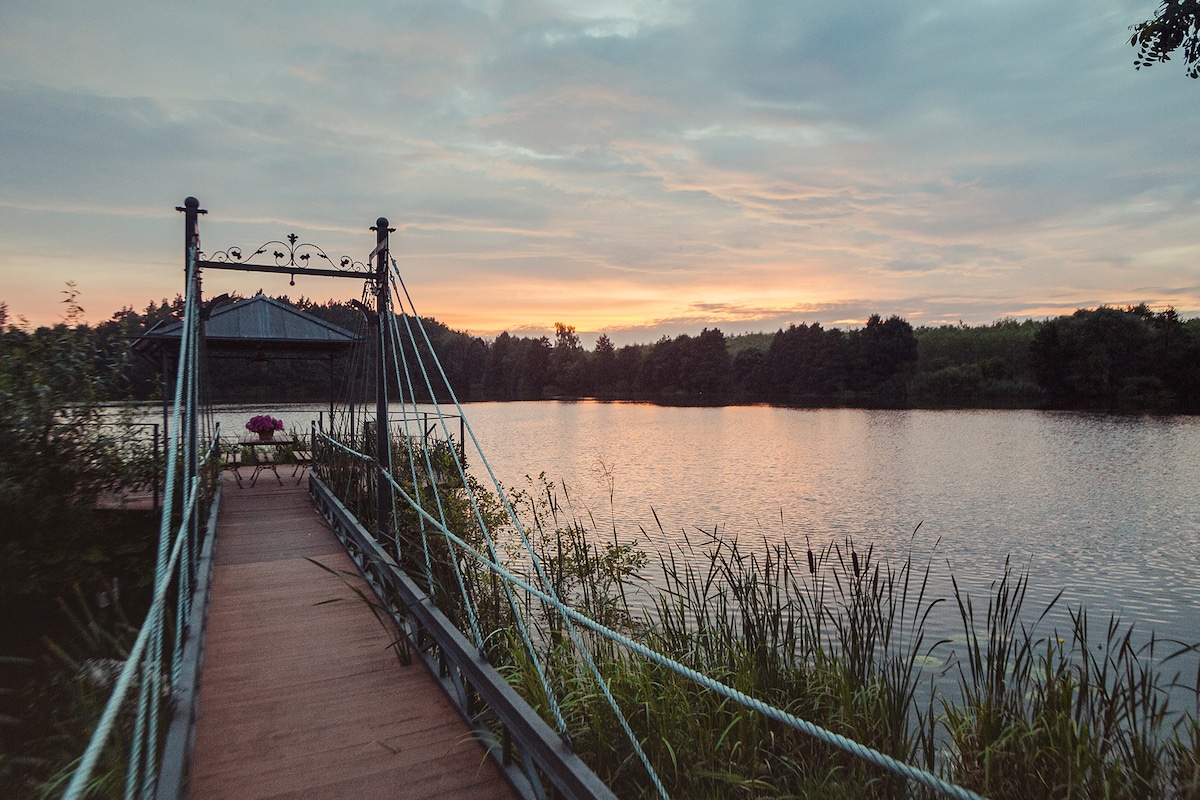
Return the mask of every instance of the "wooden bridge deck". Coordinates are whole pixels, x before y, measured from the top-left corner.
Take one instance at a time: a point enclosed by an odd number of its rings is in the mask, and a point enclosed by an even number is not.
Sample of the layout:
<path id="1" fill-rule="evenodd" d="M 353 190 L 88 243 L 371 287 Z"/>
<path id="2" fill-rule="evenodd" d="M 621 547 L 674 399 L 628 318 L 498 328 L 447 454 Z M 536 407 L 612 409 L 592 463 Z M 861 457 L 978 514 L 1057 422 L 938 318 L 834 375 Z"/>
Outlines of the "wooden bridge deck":
<path id="1" fill-rule="evenodd" d="M 397 634 L 393 628 L 385 629 L 345 580 L 369 592 L 339 542 L 312 507 L 304 486 L 279 485 L 268 476 L 253 488 L 225 484 L 214 558 L 213 584 L 190 781 L 191 800 L 270 798 L 514 798 L 513 791 L 419 661 L 402 667 L 390 646 Z M 354 577 L 329 574 L 308 559 Z"/>

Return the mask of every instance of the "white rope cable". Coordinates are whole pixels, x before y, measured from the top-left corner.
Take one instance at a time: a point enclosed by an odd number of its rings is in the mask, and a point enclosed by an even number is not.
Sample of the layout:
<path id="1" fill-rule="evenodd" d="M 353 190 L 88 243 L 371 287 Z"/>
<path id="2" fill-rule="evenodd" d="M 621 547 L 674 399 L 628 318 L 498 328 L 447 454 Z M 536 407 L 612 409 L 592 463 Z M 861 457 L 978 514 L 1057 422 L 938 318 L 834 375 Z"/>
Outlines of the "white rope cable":
<path id="1" fill-rule="evenodd" d="M 394 259 L 392 263 L 393 280 L 398 283 L 405 296 L 439 373 L 464 426 L 471 434 L 477 451 L 489 474 L 512 524 L 519 534 L 525 551 L 547 592 L 557 600 L 558 596 L 540 559 L 494 473 L 475 437 L 463 410 L 438 358 Z M 596 679 L 599 686 L 657 791 L 664 800 L 670 796 L 628 722 L 594 660 L 593 656 L 569 618 L 564 617 L 571 640 Z M 473 492 L 468 493 L 494 558 L 495 549 Z M 445 434 L 449 435 L 440 405 L 431 389 L 430 394 Z M 469 486 L 463 465 L 454 458 L 465 486 Z M 539 663 L 538 672 L 542 672 Z"/>
<path id="2" fill-rule="evenodd" d="M 393 309 L 389 306 L 387 311 L 392 340 L 396 352 L 400 354 L 404 367 L 403 373 L 397 373 L 402 396 L 406 385 L 409 389 L 409 395 L 412 399 L 414 418 L 418 418 L 415 386 L 410 375 Z M 485 640 L 479 627 L 476 612 L 460 572 L 455 565 L 454 572 L 467 613 L 469 625 L 477 648 L 482 652 Z M 434 499 L 439 517 L 447 528 L 445 511 L 440 494 L 434 482 L 434 471 L 428 447 L 423 435 L 421 450 L 431 485 L 430 492 Z M 419 517 L 423 551 L 426 564 L 426 572 L 430 595 L 434 595 L 435 585 L 432 569 L 432 562 L 424 519 Z M 406 444 L 410 462 L 414 491 L 420 502 L 420 490 L 410 437 L 407 416 L 404 420 Z M 445 539 L 452 564 L 457 562 L 452 541 Z M 415 359 L 420 363 L 420 355 L 414 344 Z"/>
<path id="3" fill-rule="evenodd" d="M 62 797 L 74 800 L 90 789 L 88 784 L 136 676 L 141 673 L 138 703 L 126 773 L 125 798 L 132 798 L 139 792 L 144 799 L 152 796 L 158 777 L 158 715 L 164 675 L 162 667 L 166 596 L 173 583 L 177 593 L 177 613 L 189 600 L 190 580 L 192 520 L 202 487 L 192 421 L 185 431 L 180 420 L 186 409 L 189 420 L 193 419 L 198 395 L 197 375 L 199 328 L 196 296 L 190 291 L 185 301 L 171 421 L 167 433 L 166 467 L 152 602 L 99 721 Z M 181 523 L 173 538 L 170 524 L 174 514 L 177 477 L 181 465 L 185 471 Z M 176 630 L 169 681 L 172 686 L 178 684 L 181 630 Z M 194 285 L 196 250 L 192 245 L 187 252 L 188 287 Z M 171 580 L 179 569 L 179 581 Z"/>
<path id="4" fill-rule="evenodd" d="M 534 646 L 525 621 L 509 586 L 505 584 L 504 589 L 521 637 L 526 649 L 535 665 L 535 672 L 542 687 L 560 736 L 568 736 L 568 730 L 557 697 L 550 686 L 543 666 Z M 455 453 L 454 460 L 464 487 L 468 489 L 468 498 L 491 557 L 499 563 L 499 555 L 489 529 L 473 492 L 469 490 L 470 485 L 463 466 Z M 444 435 L 449 438 L 449 432 L 440 406 L 425 367 L 424 360 L 420 358 L 416 340 L 409 322 L 409 315 L 404 313 L 403 318 L 416 353 L 419 366 L 437 416 L 442 425 Z M 423 336 L 432 358 L 447 386 L 444 372 L 405 287 L 404 293 Z M 392 266 L 393 285 L 397 278 L 398 271 L 393 259 Z M 404 288 L 401 280 L 400 287 Z"/>
<path id="5" fill-rule="evenodd" d="M 130 687 L 135 673 L 139 671 L 139 663 L 153 632 L 153 625 L 143 624 L 101 716 L 100 720 L 63 796 L 63 800 L 77 800 L 86 788 L 103 747 L 112 731 L 119 710 Z M 168 571 L 173 570 L 177 562 L 187 534 L 186 525 L 182 525 L 176 537 L 167 562 Z M 162 607 L 170 584 L 170 580 L 157 583 L 151 608 Z M 196 499 L 196 492 L 192 491 L 188 505 L 189 509 Z"/>
<path id="6" fill-rule="evenodd" d="M 416 399 L 411 382 L 401 382 L 399 386 L 401 397 L 402 418 L 405 446 L 410 468 L 410 476 L 418 501 L 420 501 L 420 490 L 415 458 L 408 426 L 407 409 L 408 397 L 412 398 L 414 413 L 416 413 Z M 425 565 L 425 572 L 430 595 L 434 597 L 434 585 L 431 556 L 429 549 L 424 518 L 419 518 L 419 532 L 421 539 Z M 400 355 L 397 370 L 401 376 L 407 375 L 407 358 L 399 342 L 399 335 L 393 320 L 389 328 L 394 351 Z M 397 538 L 397 560 L 401 558 L 399 542 Z M 406 383 L 410 392 L 405 396 Z M 443 516 L 440 512 L 440 501 L 439 504 L 439 516 Z"/>

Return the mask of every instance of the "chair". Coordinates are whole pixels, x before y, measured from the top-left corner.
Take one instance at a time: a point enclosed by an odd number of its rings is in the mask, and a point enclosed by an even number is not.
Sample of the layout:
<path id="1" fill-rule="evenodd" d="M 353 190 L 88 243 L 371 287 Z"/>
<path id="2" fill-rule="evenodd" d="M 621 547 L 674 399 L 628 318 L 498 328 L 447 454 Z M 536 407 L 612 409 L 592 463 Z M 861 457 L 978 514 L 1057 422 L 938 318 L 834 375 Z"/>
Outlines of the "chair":
<path id="1" fill-rule="evenodd" d="M 224 461 L 223 469 L 232 471 L 239 488 L 244 488 L 240 471 L 240 467 L 242 462 L 241 455 L 241 448 L 235 443 L 232 444 L 221 442 L 221 449 Z"/>
<path id="2" fill-rule="evenodd" d="M 312 461 L 312 454 L 309 450 L 298 449 L 292 451 L 292 455 L 295 465 L 292 475 L 292 477 L 300 476 L 296 479 L 298 485 L 303 478 L 305 469 L 311 467 Z"/>

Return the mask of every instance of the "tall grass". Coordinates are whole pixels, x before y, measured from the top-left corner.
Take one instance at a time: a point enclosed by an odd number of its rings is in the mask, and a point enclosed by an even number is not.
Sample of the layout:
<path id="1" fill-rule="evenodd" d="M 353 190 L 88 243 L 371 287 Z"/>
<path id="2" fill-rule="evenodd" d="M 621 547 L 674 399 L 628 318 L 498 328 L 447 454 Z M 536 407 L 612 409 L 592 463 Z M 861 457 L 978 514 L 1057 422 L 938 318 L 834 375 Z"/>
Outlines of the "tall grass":
<path id="1" fill-rule="evenodd" d="M 645 533 L 623 542 L 615 529 L 600 534 L 570 507 L 568 490 L 542 481 L 514 494 L 528 537 L 557 595 L 585 614 L 708 676 L 778 708 L 993 798 L 1200 798 L 1199 649 L 1142 634 L 1114 617 L 1095 631 L 1085 608 L 1068 609 L 1069 631 L 1046 630 L 1059 598 L 1030 614 L 1025 605 L 1030 576 L 1006 566 L 985 598 L 970 596 L 952 579 L 952 598 L 931 597 L 930 564 L 917 564 L 909 554 L 890 561 L 850 538 L 815 550 L 741 542 L 735 537 L 699 532 L 650 563 L 638 543 L 653 538 Z M 928 792 L 748 709 L 591 632 L 578 631 L 644 751 L 673 797 L 924 798 Z M 438 604 L 462 625 L 468 599 L 487 637 L 485 651 L 530 703 L 549 719 L 549 706 L 536 662 L 558 698 L 575 751 L 623 798 L 655 796 L 644 769 L 555 608 L 519 593 L 511 603 L 494 575 L 442 542 L 430 545 Z M 948 601 L 957 610 L 965 646 L 956 645 L 948 663 L 938 656 L 946 649 L 926 631 L 932 610 Z M 510 570 L 533 580 L 531 558 L 516 546 L 517 532 L 497 523 L 498 555 Z M 480 537 L 458 486 L 441 486 L 443 506 L 453 510 L 454 530 L 471 542 Z M 538 652 L 534 661 L 515 632 L 515 613 L 523 614 Z M 411 554 L 418 545 L 414 527 L 397 537 Z M 451 576 L 455 565 L 464 569 L 465 595 Z M 401 561 L 419 577 L 419 558 Z M 655 571 L 653 587 L 641 575 Z"/>
<path id="2" fill-rule="evenodd" d="M 930 711 L 916 707 L 920 656 L 928 654 L 923 625 L 933 604 L 924 597 L 927 574 L 914 575 L 909 561 L 895 571 L 849 541 L 800 557 L 786 546 L 747 550 L 738 541 L 709 536 L 688 554 L 669 551 L 660 558 L 665 585 L 641 620 L 639 635 L 647 645 L 693 669 L 788 712 L 898 758 L 911 761 L 928 751 Z M 619 699 L 638 709 L 634 725 L 646 748 L 665 769 L 664 778 L 673 795 L 685 797 L 777 796 L 874 797 L 902 796 L 905 788 L 893 777 L 776 722 L 769 721 L 671 671 L 627 657 L 618 661 Z M 624 796 L 643 796 L 645 780 L 615 728 L 601 724 L 613 716 L 596 702 L 582 715 L 591 721 L 590 759 Z"/>
<path id="3" fill-rule="evenodd" d="M 1168 669 L 1183 656 L 1197 654 L 1196 646 L 1161 640 L 1152 633 L 1139 645 L 1134 628 L 1111 616 L 1098 636 L 1093 632 L 1086 608 L 1069 609 L 1070 628 L 1062 635 L 1039 636 L 1020 620 L 1029 578 L 1006 567 L 982 620 L 977 622 L 972 600 L 954 588 L 967 638 L 967 662 L 957 664 L 962 703 L 946 703 L 944 723 L 952 743 L 950 768 L 960 781 L 994 797 L 1200 798 L 1200 752 L 1198 748 L 1196 704 L 1185 710 L 1170 708 L 1171 697 L 1181 688 L 1198 701 L 1196 674 L 1185 684 L 1181 672 Z M 1037 616 L 1040 623 L 1049 611 L 1049 606 Z"/>
<path id="4" fill-rule="evenodd" d="M 0 661 L 5 676 L 0 694 L 6 700 L 0 719 L 0 796 L 49 798 L 61 796 L 99 720 L 119 672 L 138 631 L 126 615 L 115 583 L 108 588 L 109 605 L 98 612 L 76 585 L 71 601 L 57 599 L 62 615 L 62 629 L 53 636 L 42 636 L 42 653 L 35 657 L 2 657 Z M 123 797 L 134 710 L 128 708 L 118 719 L 113 742 L 102 752 L 87 797 Z"/>
<path id="5" fill-rule="evenodd" d="M 982 620 L 975 617 L 976 600 L 952 585 L 967 647 L 948 664 L 941 664 L 925 626 L 933 609 L 945 600 L 929 596 L 929 565 L 918 566 L 907 556 L 894 565 L 849 540 L 801 553 L 785 546 L 748 548 L 737 540 L 710 535 L 684 552 L 669 549 L 660 559 L 663 582 L 648 609 L 608 615 L 648 646 L 706 675 L 818 725 L 994 798 L 1200 798 L 1200 738 L 1195 709 L 1171 709 L 1172 692 L 1198 698 L 1195 679 L 1166 669 L 1197 649 L 1153 638 L 1138 646 L 1134 629 L 1112 618 L 1100 632 L 1089 630 L 1087 610 L 1073 609 L 1067 634 L 1040 633 L 1054 602 L 1025 622 L 1024 598 L 1030 576 L 1006 569 L 993 586 Z M 592 641 L 603 675 L 671 794 L 678 797 L 922 798 L 925 791 L 719 696 L 672 671 L 649 663 L 609 643 Z M 550 635 L 540 656 L 564 704 L 575 748 L 621 797 L 653 797 L 653 790 L 607 703 L 567 642 Z M 594 563 L 594 547 L 576 524 L 557 529 L 558 563 Z M 516 648 L 507 654 L 513 680 L 541 707 L 540 688 L 527 657 Z M 623 600 L 610 582 L 574 592 L 602 610 Z"/>

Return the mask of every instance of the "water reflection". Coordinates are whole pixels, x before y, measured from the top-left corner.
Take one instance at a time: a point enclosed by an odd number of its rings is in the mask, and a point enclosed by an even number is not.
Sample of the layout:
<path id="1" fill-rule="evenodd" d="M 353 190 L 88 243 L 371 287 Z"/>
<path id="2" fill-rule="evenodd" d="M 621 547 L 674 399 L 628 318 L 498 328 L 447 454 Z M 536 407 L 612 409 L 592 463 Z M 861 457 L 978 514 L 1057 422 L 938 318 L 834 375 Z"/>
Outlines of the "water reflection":
<path id="1" fill-rule="evenodd" d="M 476 404 L 467 413 L 498 475 L 510 484 L 541 471 L 572 486 L 576 496 L 608 517 L 608 492 L 598 475 L 612 475 L 615 486 L 613 513 L 621 530 L 652 532 L 650 545 L 663 545 L 650 509 L 654 507 L 670 541 L 678 543 L 683 531 L 700 529 L 775 543 L 820 547 L 849 535 L 896 559 L 909 553 L 934 565 L 939 591 L 947 595 L 951 570 L 962 587 L 982 596 L 1002 573 L 1006 559 L 1031 573 L 1030 604 L 1046 603 L 1062 588 L 1064 605 L 1088 605 L 1094 617 L 1116 613 L 1141 628 L 1189 641 L 1200 640 L 1200 596 L 1195 589 L 1200 553 L 1200 492 L 1195 465 L 1200 463 L 1200 423 L 1189 417 L 1132 417 L 1033 411 L 913 411 L 838 409 L 800 410 L 753 407 L 710 409 L 586 403 Z"/>
<path id="2" fill-rule="evenodd" d="M 1057 412 L 662 407 L 627 403 L 472 403 L 465 414 L 497 475 L 505 485 L 520 487 L 539 473 L 568 486 L 573 499 L 607 530 L 614 524 L 624 540 L 647 532 L 644 544 L 652 549 L 682 543 L 685 532 L 708 531 L 752 541 L 817 549 L 850 536 L 890 559 L 913 558 L 933 564 L 935 595 L 949 596 L 951 572 L 961 587 L 981 598 L 1002 574 L 1006 560 L 1031 573 L 1029 607 L 1038 608 L 1063 589 L 1063 610 L 1051 623 L 1066 626 L 1065 606 L 1087 605 L 1094 620 L 1117 614 L 1140 629 L 1191 642 L 1200 641 L 1200 481 L 1200 420 L 1188 417 L 1129 417 Z M 273 409 L 291 427 L 306 428 L 319 406 Z M 217 414 L 226 433 L 240 433 L 249 410 L 235 407 Z M 951 604 L 945 604 L 932 632 L 939 636 L 955 634 L 960 627 Z"/>

